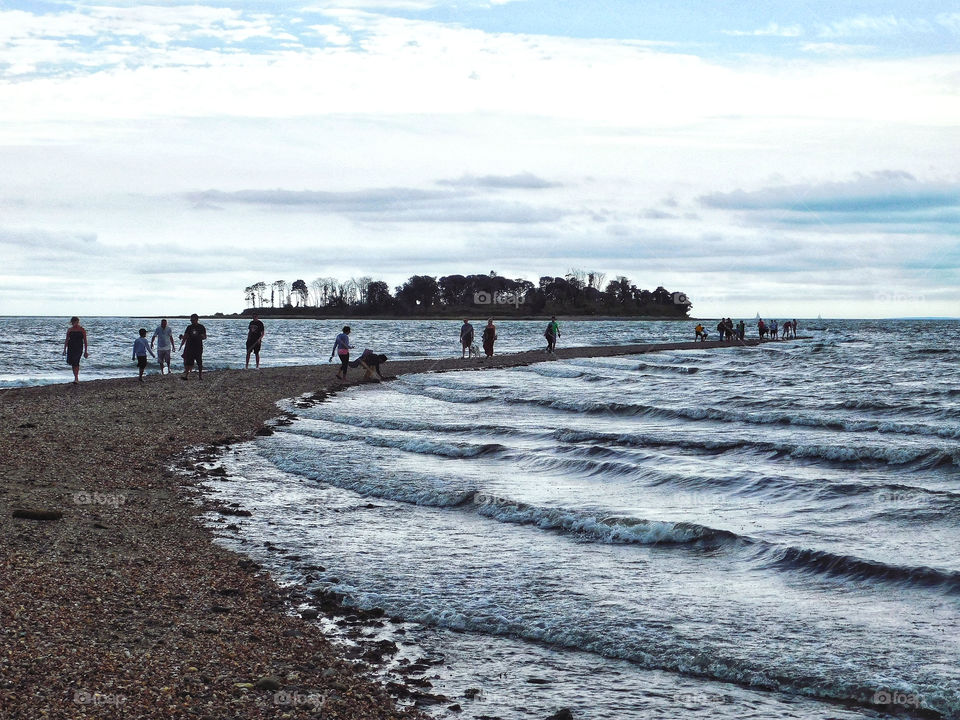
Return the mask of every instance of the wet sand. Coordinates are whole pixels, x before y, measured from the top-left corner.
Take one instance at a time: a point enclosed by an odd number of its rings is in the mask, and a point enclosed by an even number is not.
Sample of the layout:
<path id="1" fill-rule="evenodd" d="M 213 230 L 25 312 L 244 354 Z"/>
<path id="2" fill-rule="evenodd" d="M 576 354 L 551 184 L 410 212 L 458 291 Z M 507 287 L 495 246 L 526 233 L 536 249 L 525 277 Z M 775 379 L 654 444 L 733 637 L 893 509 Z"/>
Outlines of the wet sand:
<path id="1" fill-rule="evenodd" d="M 277 414 L 278 399 L 342 388 L 334 376 L 339 364 L 209 372 L 202 379 L 150 374 L 141 385 L 136 377 L 0 390 L 0 612 L 0 718 L 158 717 L 222 718 L 311 717 L 363 719 L 414 717 L 398 710 L 386 690 L 368 677 L 371 667 L 343 659 L 315 625 L 292 615 L 290 592 L 277 586 L 249 561 L 214 544 L 198 517 L 205 509 L 193 475 L 176 470 L 204 467 L 205 448 L 249 439 Z M 550 359 L 543 351 L 465 360 L 458 358 L 388 362 L 382 369 L 387 377 L 408 373 L 517 366 Z M 558 349 L 555 358 L 598 357 L 676 349 L 708 350 L 757 345 L 759 340 L 741 342 L 674 343 Z M 352 370 L 349 384 L 360 381 L 361 371 Z"/>

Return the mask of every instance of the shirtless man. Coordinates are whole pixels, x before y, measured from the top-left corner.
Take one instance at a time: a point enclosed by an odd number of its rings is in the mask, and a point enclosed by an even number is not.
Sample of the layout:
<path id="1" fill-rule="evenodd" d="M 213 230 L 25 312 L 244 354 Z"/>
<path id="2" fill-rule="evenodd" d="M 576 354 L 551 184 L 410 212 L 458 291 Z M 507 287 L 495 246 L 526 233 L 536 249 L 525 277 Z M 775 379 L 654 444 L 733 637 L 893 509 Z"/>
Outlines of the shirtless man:
<path id="1" fill-rule="evenodd" d="M 258 315 L 254 313 L 248 327 L 248 334 L 246 342 L 246 356 L 245 369 L 249 368 L 251 354 L 255 354 L 255 367 L 259 370 L 260 358 L 261 342 L 265 334 L 265 328 L 263 322 L 259 320 Z"/>

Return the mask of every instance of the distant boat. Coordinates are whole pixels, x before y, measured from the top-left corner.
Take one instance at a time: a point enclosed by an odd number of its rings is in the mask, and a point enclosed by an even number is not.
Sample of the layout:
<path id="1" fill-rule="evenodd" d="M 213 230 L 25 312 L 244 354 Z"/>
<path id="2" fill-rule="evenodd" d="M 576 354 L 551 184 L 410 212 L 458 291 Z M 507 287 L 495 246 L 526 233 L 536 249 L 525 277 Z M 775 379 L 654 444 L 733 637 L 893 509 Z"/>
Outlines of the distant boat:
<path id="1" fill-rule="evenodd" d="M 759 311 L 756 315 L 755 319 L 758 320 L 762 319 L 761 318 L 761 314 L 760 316 Z"/>
<path id="2" fill-rule="evenodd" d="M 818 314 L 817 319 L 818 321 L 822 321 L 823 318 L 822 317 L 820 314 Z"/>

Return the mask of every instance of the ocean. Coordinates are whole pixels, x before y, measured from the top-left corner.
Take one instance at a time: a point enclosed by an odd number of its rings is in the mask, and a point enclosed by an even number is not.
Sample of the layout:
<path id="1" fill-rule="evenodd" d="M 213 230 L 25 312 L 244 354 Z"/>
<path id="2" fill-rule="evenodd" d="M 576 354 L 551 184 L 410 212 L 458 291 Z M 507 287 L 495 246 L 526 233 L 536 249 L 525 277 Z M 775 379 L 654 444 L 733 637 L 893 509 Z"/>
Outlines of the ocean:
<path id="1" fill-rule="evenodd" d="M 379 674 L 396 683 L 417 664 L 421 686 L 450 700 L 425 709 L 435 717 L 542 719 L 566 707 L 579 719 L 960 717 L 960 352 L 950 342 L 960 329 L 957 321 L 800 321 L 800 333 L 813 339 L 707 351 L 674 351 L 612 358 L 560 360 L 503 370 L 407 375 L 388 383 L 347 388 L 321 402 L 283 401 L 287 418 L 269 434 L 224 450 L 223 474 L 205 481 L 210 497 L 251 515 L 207 518 L 220 542 L 253 558 L 283 583 L 343 596 L 344 611 L 382 609 L 385 618 L 374 626 L 323 621 L 345 648 L 395 641 L 398 651 Z M 456 323 L 355 323 L 354 338 L 388 354 L 450 355 L 456 346 Z M 693 323 L 563 323 L 561 345 L 690 339 Z M 336 324 L 288 322 L 293 336 L 283 340 L 303 358 L 327 358 Z M 538 346 L 537 324 L 503 323 L 503 350 Z M 4 382 L 36 382 L 48 371 L 13 369 L 5 356 Z M 236 321 L 209 321 L 218 339 Z M 236 341 L 218 362 L 237 364 Z M 269 323 L 268 337 L 280 337 L 279 322 Z"/>

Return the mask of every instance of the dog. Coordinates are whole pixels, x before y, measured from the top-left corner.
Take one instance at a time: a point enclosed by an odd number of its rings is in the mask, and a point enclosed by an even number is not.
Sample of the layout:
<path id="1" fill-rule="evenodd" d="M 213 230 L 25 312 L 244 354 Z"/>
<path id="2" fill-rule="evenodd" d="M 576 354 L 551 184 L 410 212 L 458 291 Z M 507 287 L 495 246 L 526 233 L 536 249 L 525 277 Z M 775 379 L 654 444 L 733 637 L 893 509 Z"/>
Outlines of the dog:
<path id="1" fill-rule="evenodd" d="M 471 358 L 480 356 L 480 351 L 478 346 L 474 343 L 469 346 L 468 357 Z"/>
<path id="2" fill-rule="evenodd" d="M 363 367 L 365 371 L 363 380 L 370 380 L 375 372 L 379 379 L 383 379 L 380 368 L 381 364 L 387 361 L 387 356 L 383 354 L 378 354 L 369 349 L 365 349 L 363 353 L 355 360 L 349 363 L 350 367 Z"/>

